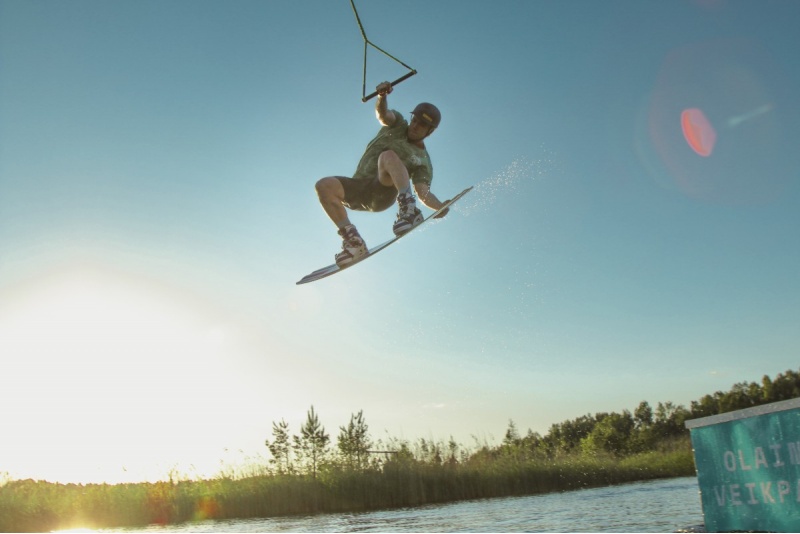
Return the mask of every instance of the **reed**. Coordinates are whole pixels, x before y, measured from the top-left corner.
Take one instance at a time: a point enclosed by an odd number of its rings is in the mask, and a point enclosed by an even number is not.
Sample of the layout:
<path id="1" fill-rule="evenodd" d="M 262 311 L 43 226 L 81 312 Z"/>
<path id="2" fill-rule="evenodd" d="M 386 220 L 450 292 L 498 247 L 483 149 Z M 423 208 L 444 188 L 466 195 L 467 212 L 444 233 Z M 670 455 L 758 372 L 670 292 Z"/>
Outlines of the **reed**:
<path id="1" fill-rule="evenodd" d="M 397 458 L 364 470 L 346 469 L 336 465 L 323 465 L 315 478 L 309 475 L 264 475 L 233 478 L 227 476 L 209 480 L 110 485 L 104 484 L 59 484 L 29 480 L 8 482 L 0 487 L 0 531 L 43 531 L 73 528 L 105 528 L 171 524 L 212 519 L 248 518 L 350 511 L 361 511 L 472 499 L 554 492 L 658 478 L 689 476 L 695 474 L 691 449 L 684 446 L 663 452 L 651 452 L 620 458 L 609 455 L 572 455 L 555 458 L 526 458 L 510 455 L 489 459 L 474 455 L 464 461 L 436 462 L 422 461 L 409 457 Z"/>

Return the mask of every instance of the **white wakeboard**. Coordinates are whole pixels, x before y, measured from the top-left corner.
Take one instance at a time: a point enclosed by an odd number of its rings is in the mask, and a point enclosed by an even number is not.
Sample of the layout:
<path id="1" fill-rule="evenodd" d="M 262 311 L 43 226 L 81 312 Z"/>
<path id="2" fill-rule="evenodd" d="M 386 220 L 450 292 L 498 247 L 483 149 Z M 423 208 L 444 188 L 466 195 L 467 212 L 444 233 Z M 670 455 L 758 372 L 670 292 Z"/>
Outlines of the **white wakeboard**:
<path id="1" fill-rule="evenodd" d="M 368 253 L 356 261 L 344 266 L 340 266 L 335 263 L 317 270 L 307 275 L 296 283 L 298 285 L 313 282 L 332 275 L 347 269 L 373 256 L 382 250 L 404 237 L 412 233 L 419 228 L 451 206 L 457 201 L 473 189 L 473 185 L 455 196 L 444 204 L 441 208 L 424 219 L 422 223 L 412 228 L 409 232 L 393 238 L 368 250 Z"/>

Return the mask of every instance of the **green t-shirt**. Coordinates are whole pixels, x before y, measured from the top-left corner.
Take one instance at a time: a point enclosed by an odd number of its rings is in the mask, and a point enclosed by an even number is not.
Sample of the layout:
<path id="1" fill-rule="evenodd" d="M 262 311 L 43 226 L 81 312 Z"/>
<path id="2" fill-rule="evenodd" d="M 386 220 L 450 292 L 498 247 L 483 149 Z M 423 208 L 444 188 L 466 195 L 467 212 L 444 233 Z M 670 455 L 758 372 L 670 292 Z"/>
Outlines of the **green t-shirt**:
<path id="1" fill-rule="evenodd" d="M 431 185 L 433 172 L 430 157 L 426 149 L 418 147 L 408 141 L 407 137 L 408 123 L 398 111 L 392 110 L 396 118 L 394 125 L 382 127 L 374 139 L 369 143 L 353 177 L 355 179 L 373 179 L 377 176 L 379 155 L 386 150 L 392 150 L 397 154 L 408 170 L 409 176 L 414 184 L 422 183 Z"/>

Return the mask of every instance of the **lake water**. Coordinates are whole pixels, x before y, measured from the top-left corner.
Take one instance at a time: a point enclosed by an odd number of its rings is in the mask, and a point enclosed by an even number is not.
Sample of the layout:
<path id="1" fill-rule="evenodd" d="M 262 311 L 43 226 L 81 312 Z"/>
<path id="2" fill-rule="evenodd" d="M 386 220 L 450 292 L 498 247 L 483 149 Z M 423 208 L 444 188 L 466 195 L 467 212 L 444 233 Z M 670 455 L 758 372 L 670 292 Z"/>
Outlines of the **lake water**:
<path id="1" fill-rule="evenodd" d="M 125 530 L 125 532 L 432 532 L 674 532 L 686 529 L 702 530 L 703 520 L 697 479 L 689 477 L 533 496 L 478 500 L 420 507 L 358 513 L 345 513 L 265 519 L 210 521 L 165 527 L 152 527 L 142 530 Z"/>

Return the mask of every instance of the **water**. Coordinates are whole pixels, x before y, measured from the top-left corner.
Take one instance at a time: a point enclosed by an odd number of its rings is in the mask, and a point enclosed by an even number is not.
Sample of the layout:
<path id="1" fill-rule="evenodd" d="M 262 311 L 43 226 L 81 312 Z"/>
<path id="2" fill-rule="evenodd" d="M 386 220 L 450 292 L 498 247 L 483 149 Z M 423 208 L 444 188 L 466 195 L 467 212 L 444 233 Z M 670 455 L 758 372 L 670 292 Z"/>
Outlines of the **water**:
<path id="1" fill-rule="evenodd" d="M 674 532 L 684 529 L 695 529 L 703 523 L 697 478 L 689 477 L 534 496 L 488 499 L 402 509 L 357 513 L 344 513 L 294 517 L 244 520 L 212 521 L 165 527 L 151 527 L 136 532 L 451 532 Z"/>

